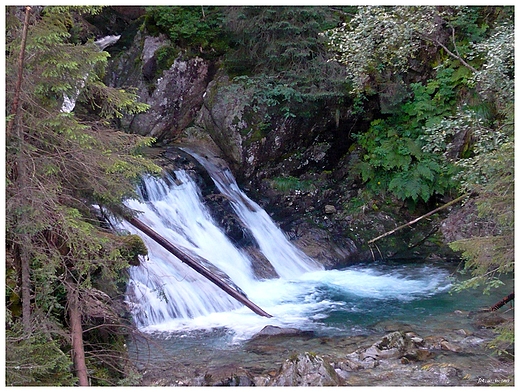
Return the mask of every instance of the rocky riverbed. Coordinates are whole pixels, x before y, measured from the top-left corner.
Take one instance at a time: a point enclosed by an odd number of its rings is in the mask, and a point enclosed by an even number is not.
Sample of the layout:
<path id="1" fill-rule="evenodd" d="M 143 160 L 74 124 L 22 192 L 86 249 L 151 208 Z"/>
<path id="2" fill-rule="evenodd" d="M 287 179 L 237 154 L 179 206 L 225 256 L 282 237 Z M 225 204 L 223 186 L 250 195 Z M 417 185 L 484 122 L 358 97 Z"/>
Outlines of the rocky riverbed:
<path id="1" fill-rule="evenodd" d="M 513 311 L 508 309 L 497 312 L 478 312 L 456 311 L 442 319 L 434 318 L 420 325 L 411 325 L 387 321 L 373 326 L 370 333 L 348 336 L 315 336 L 312 332 L 268 326 L 247 341 L 231 345 L 208 344 L 211 332 L 195 334 L 191 345 L 182 347 L 179 338 L 165 335 L 148 337 L 147 344 L 153 355 L 148 356 L 142 352 L 136 365 L 142 376 L 141 385 L 152 386 L 370 386 L 481 386 L 514 385 L 514 362 L 511 358 L 495 356 L 488 346 L 495 336 L 491 327 L 513 319 Z"/>

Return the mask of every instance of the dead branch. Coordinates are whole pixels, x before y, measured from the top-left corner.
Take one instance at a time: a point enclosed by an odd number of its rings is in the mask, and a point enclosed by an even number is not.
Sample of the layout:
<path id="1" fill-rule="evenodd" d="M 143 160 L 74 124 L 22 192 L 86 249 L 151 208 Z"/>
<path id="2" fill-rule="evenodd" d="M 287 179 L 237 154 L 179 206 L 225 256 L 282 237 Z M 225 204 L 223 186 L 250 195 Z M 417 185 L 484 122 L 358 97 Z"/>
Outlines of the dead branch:
<path id="1" fill-rule="evenodd" d="M 470 196 L 470 194 L 465 194 L 423 215 L 407 223 L 396 228 L 377 237 L 367 242 L 371 244 L 378 240 L 383 238 L 396 232 L 402 229 L 410 226 L 417 222 L 438 212 L 452 205 L 457 203 Z"/>
<path id="2" fill-rule="evenodd" d="M 244 295 L 239 292 L 226 283 L 216 275 L 204 267 L 198 262 L 149 227 L 137 219 L 132 217 L 128 222 L 151 238 L 165 249 L 175 256 L 184 263 L 212 282 L 229 295 L 248 307 L 258 315 L 271 318 L 272 316 L 259 307 L 251 301 Z"/>
<path id="3" fill-rule="evenodd" d="M 512 292 L 501 300 L 497 302 L 497 303 L 490 307 L 490 311 L 496 311 L 503 306 L 514 299 L 514 292 Z"/>

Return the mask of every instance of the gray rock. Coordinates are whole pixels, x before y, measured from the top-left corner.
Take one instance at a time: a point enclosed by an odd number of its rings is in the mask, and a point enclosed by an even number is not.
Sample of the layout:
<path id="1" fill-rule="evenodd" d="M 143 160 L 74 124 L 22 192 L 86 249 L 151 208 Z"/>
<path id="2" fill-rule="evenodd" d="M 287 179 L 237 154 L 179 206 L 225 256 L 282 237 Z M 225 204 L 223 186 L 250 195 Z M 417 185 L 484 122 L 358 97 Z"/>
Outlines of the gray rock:
<path id="1" fill-rule="evenodd" d="M 346 356 L 350 362 L 363 369 L 372 368 L 379 365 L 379 360 L 403 359 L 402 363 L 407 363 L 411 361 L 422 361 L 435 355 L 424 345 L 424 340 L 415 334 L 411 332 L 404 333 L 399 331 L 395 331 L 388 334 L 368 348 L 364 349 L 359 349 Z M 450 348 L 455 348 L 455 346 L 449 345 Z"/>
<path id="2" fill-rule="evenodd" d="M 335 214 L 337 212 L 335 207 L 332 205 L 325 205 L 324 210 L 325 208 L 325 213 L 328 214 Z"/>
<path id="3" fill-rule="evenodd" d="M 252 340 L 269 337 L 278 336 L 312 336 L 314 332 L 308 331 L 303 331 L 299 329 L 293 328 L 284 328 L 277 326 L 267 325 L 260 331 L 254 335 L 251 339 Z"/>
<path id="4" fill-rule="evenodd" d="M 178 57 L 168 69 L 157 75 L 157 68 L 156 53 L 159 48 L 170 45 L 170 41 L 163 35 L 152 37 L 137 33 L 131 48 L 126 51 L 111 63 L 108 79 L 111 86 L 125 88 L 131 86 L 135 87 L 140 102 L 150 105 L 146 112 L 135 114 L 125 114 L 121 120 L 121 126 L 129 132 L 157 138 L 161 142 L 173 140 L 194 121 L 202 105 L 204 93 L 211 77 L 210 66 L 209 62 L 197 57 L 184 60 Z"/>
<path id="5" fill-rule="evenodd" d="M 461 352 L 462 350 L 462 348 L 457 344 L 450 342 L 446 340 L 443 340 L 441 343 L 441 349 L 444 350 L 455 352 Z"/>
<path id="6" fill-rule="evenodd" d="M 307 353 L 298 355 L 298 358 L 286 360 L 282 366 L 277 376 L 270 382 L 270 386 L 337 386 L 343 385 L 343 382 L 332 366 L 326 362 L 321 357 Z"/>

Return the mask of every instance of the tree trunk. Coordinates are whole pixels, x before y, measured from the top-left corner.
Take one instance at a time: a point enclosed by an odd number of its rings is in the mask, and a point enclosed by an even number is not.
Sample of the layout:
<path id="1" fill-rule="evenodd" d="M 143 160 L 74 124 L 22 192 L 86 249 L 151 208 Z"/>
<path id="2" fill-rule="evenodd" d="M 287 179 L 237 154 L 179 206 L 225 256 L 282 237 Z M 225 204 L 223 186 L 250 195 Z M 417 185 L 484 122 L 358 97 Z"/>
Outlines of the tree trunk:
<path id="1" fill-rule="evenodd" d="M 11 115 L 14 117 L 9 122 L 7 126 L 7 135 L 11 134 L 14 125 L 17 119 L 19 112 L 19 100 L 23 78 L 23 72 L 25 52 L 26 44 L 27 34 L 29 23 L 29 18 L 31 9 L 28 5 L 25 9 L 25 18 L 23 27 L 21 43 L 20 52 L 18 60 L 18 74 L 11 111 Z"/>
<path id="2" fill-rule="evenodd" d="M 70 330 L 72 350 L 72 357 L 76 375 L 78 378 L 78 386 L 89 386 L 87 370 L 85 358 L 83 339 L 83 334 L 81 318 L 82 313 L 79 306 L 79 296 L 77 287 L 72 278 L 69 278 L 67 283 L 67 296 Z"/>
<path id="3" fill-rule="evenodd" d="M 22 243 L 19 247 L 19 253 L 21 269 L 21 290 L 22 312 L 22 322 L 25 334 L 30 334 L 32 330 L 31 313 L 31 292 L 30 259 L 27 251 L 25 247 L 27 243 Z M 21 238 L 28 237 L 27 235 L 22 235 Z"/>
<path id="4" fill-rule="evenodd" d="M 176 247 L 163 237 L 140 221 L 135 218 L 131 218 L 128 222 L 147 235 L 183 262 L 212 282 L 228 294 L 249 308 L 257 314 L 266 317 L 273 317 L 251 301 L 244 295 L 240 293 L 188 255 Z"/>
<path id="5" fill-rule="evenodd" d="M 16 133 L 18 150 L 17 163 L 17 185 L 20 192 L 25 189 L 27 184 L 26 161 L 24 149 L 24 139 L 23 130 L 20 124 L 21 120 L 19 114 L 19 100 L 23 78 L 24 60 L 29 19 L 31 8 L 26 6 L 20 51 L 18 62 L 18 75 L 11 112 L 12 117 L 8 124 L 7 131 L 7 135 L 10 135 L 15 124 L 17 124 Z M 31 240 L 29 235 L 26 232 L 26 219 L 24 215 L 20 215 L 18 225 L 21 229 L 19 238 L 18 253 L 20 261 L 21 275 L 22 322 L 24 328 L 24 332 L 28 334 L 32 331 L 31 312 L 31 281 L 30 252 L 27 250 Z"/>

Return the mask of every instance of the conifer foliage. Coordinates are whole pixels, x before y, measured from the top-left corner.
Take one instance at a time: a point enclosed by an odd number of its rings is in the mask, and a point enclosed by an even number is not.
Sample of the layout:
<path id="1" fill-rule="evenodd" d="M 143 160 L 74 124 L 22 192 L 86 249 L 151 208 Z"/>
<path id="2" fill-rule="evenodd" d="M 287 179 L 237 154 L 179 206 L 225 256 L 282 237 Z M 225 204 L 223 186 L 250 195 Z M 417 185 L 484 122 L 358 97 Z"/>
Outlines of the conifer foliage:
<path id="1" fill-rule="evenodd" d="M 118 341 L 123 344 L 121 329 L 124 310 L 115 300 L 121 295 L 118 285 L 125 269 L 133 260 L 125 246 L 125 236 L 116 236 L 104 224 L 100 216 L 107 210 L 122 216 L 133 212 L 121 208 L 122 200 L 133 195 L 136 183 L 143 172 L 156 173 L 158 168 L 138 154 L 141 148 L 152 141 L 112 129 L 111 120 L 125 112 L 139 112 L 146 109 L 131 92 L 109 88 L 102 83 L 103 70 L 109 54 L 99 50 L 92 42 L 72 42 L 70 31 L 81 14 L 99 12 L 99 7 L 6 7 L 6 107 L 8 111 L 6 129 L 6 345 L 6 384 L 14 385 L 106 385 L 121 377 L 125 364 L 112 352 Z M 75 99 L 74 111 L 64 110 L 64 101 L 68 99 Z"/>

